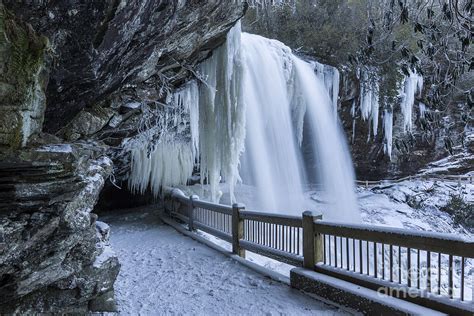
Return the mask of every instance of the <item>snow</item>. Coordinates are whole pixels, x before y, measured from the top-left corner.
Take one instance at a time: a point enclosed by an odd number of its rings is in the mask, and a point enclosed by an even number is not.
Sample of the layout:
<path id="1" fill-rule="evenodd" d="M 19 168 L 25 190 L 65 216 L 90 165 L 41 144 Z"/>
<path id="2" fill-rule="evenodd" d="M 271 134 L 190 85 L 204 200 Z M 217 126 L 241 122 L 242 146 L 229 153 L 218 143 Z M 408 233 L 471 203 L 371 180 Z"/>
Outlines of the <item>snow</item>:
<path id="1" fill-rule="evenodd" d="M 174 314 L 180 315 L 185 314 L 216 315 L 227 314 L 255 314 L 278 315 L 284 314 L 301 315 L 337 315 L 346 313 L 337 308 L 318 301 L 286 285 L 267 278 L 242 265 L 236 261 L 200 243 L 182 235 L 173 228 L 162 224 L 157 217 L 144 209 L 131 213 L 100 218 L 109 223 L 112 229 L 111 244 L 116 251 L 122 266 L 115 287 L 115 293 L 118 304 L 119 313 L 124 315 L 135 314 L 151 315 Z"/>
<path id="2" fill-rule="evenodd" d="M 138 102 L 131 102 L 123 104 L 123 108 L 124 107 L 131 109 L 137 109 L 141 107 L 142 103 Z"/>
<path id="3" fill-rule="evenodd" d="M 375 186 L 367 189 L 363 187 L 358 187 L 359 204 L 363 221 L 370 224 L 382 225 L 394 228 L 401 228 L 421 231 L 425 234 L 431 232 L 450 234 L 455 237 L 473 241 L 474 236 L 462 226 L 455 225 L 450 215 L 440 210 L 448 201 L 451 194 L 461 194 L 467 203 L 474 203 L 474 184 L 464 182 L 459 185 L 458 181 L 440 180 L 435 181 L 407 180 L 399 183 Z M 474 259 L 466 259 L 466 273 L 472 277 L 466 279 L 465 294 L 466 300 L 472 300 L 473 288 Z M 448 281 L 446 268 L 442 268 L 441 274 L 442 285 L 441 292 L 447 296 Z M 459 270 L 456 269 L 454 275 L 454 296 L 459 298 L 460 290 Z M 432 261 L 433 287 L 437 288 L 437 257 L 433 255 Z M 426 267 L 426 253 L 422 252 L 420 258 L 422 267 Z M 421 203 L 419 207 L 413 207 L 409 205 L 409 201 L 415 199 Z M 448 267 L 448 256 L 442 256 L 442 267 Z M 459 268 L 460 264 L 459 258 L 455 257 L 454 261 L 455 267 Z M 412 261 L 416 263 L 417 253 L 412 252 Z M 426 284 L 426 280 L 422 277 L 421 282 L 422 289 Z M 403 283 L 407 281 L 405 272 L 402 276 Z M 406 250 L 402 250 L 402 257 L 406 258 Z"/>
<path id="4" fill-rule="evenodd" d="M 395 309 L 393 310 L 401 311 L 409 315 L 447 315 L 400 299 L 389 296 L 386 294 L 374 291 L 327 275 L 304 269 L 299 269 L 298 273 L 310 279 L 314 279 L 324 284 L 327 284 L 333 288 L 338 289 L 342 291 L 377 303 Z M 372 281 L 368 276 L 368 282 Z"/>
<path id="5" fill-rule="evenodd" d="M 99 268 L 101 267 L 103 263 L 107 262 L 110 258 L 115 257 L 116 254 L 112 247 L 109 245 L 104 245 L 102 249 L 102 251 L 96 258 L 93 264 L 93 265 L 95 268 Z"/>

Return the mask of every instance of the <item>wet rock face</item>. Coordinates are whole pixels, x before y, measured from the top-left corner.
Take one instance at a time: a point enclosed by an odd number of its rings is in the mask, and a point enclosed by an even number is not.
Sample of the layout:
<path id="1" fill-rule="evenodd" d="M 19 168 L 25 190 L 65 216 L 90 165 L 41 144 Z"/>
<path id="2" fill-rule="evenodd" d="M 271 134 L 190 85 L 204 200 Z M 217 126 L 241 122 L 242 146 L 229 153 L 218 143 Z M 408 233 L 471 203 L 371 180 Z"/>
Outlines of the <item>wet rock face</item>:
<path id="1" fill-rule="evenodd" d="M 127 85 L 148 84 L 158 76 L 161 81 L 173 77 L 177 73 L 184 74 L 187 67 L 206 57 L 210 51 L 223 41 L 228 30 L 244 13 L 246 5 L 239 1 L 212 0 L 206 1 L 195 0 L 179 1 L 153 0 L 116 0 L 94 1 L 73 0 L 61 1 L 29 1 L 3 0 L 5 6 L 26 22 L 30 23 L 35 30 L 48 37 L 52 46 L 51 73 L 47 93 L 47 104 L 44 131 L 56 132 L 75 116 L 81 109 L 94 104 Z"/>
<path id="2" fill-rule="evenodd" d="M 44 105 L 45 76 L 44 57 L 47 46 L 47 39 L 39 35 L 28 25 L 22 22 L 4 8 L 0 1 L 0 131 L 0 146 L 6 146 L 14 148 L 25 146 L 30 135 L 41 131 L 42 127 L 44 111 Z"/>
<path id="3" fill-rule="evenodd" d="M 0 313 L 39 311 L 64 312 L 68 311 L 85 312 L 95 299 L 113 291 L 113 285 L 119 269 L 118 259 L 107 246 L 108 233 L 103 225 L 96 225 L 97 216 L 91 212 L 97 200 L 105 180 L 112 171 L 112 163 L 97 147 L 61 145 L 54 145 L 31 150 L 23 150 L 12 155 L 2 155 L 0 166 L 0 179 L 3 188 L 0 209 Z"/>

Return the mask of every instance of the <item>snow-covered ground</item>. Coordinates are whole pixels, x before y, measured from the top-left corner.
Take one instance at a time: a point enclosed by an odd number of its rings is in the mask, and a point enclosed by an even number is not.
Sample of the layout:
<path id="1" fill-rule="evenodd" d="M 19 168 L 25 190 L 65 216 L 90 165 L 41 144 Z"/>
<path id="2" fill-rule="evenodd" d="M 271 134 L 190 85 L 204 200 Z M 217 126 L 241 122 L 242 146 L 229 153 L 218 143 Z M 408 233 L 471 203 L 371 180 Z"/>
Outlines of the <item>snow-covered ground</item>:
<path id="1" fill-rule="evenodd" d="M 111 243 L 118 256 L 122 266 L 115 285 L 116 297 L 120 314 L 127 315 L 161 315 L 165 314 L 220 315 L 250 314 L 255 315 L 338 315 L 347 313 L 310 297 L 284 284 L 274 281 L 259 274 L 209 247 L 181 234 L 171 227 L 163 224 L 150 209 L 142 209 L 135 212 L 101 217 L 101 219 L 111 225 Z"/>

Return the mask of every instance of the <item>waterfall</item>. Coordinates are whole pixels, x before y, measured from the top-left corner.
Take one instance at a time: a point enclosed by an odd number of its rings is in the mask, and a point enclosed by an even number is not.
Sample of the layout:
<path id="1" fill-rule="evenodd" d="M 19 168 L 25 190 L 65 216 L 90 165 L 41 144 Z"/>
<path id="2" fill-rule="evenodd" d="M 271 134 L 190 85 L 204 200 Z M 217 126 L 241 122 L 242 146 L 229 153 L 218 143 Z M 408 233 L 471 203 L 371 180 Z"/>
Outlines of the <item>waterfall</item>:
<path id="1" fill-rule="evenodd" d="M 296 142 L 295 131 L 292 121 L 291 89 L 294 84 L 293 60 L 291 50 L 279 42 L 271 40 L 258 36 L 244 33 L 242 37 L 242 48 L 244 64 L 243 84 L 244 100 L 247 111 L 246 118 L 247 128 L 246 149 L 244 153 L 244 162 L 241 169 L 244 183 L 255 185 L 259 207 L 266 210 L 282 212 L 286 210 L 302 211 L 304 203 L 303 184 L 303 173 L 301 160 Z"/>
<path id="2" fill-rule="evenodd" d="M 237 183 L 251 186 L 254 191 L 252 197 L 259 210 L 299 215 L 308 207 L 308 199 L 304 196 L 308 180 L 300 146 L 303 138 L 312 144 L 312 151 L 318 172 L 318 182 L 322 185 L 321 195 L 326 203 L 321 207 L 327 219 L 347 221 L 358 220 L 352 164 L 344 136 L 337 119 L 337 94 L 339 86 L 339 72 L 324 78 L 318 77 L 315 66 L 296 57 L 288 47 L 278 41 L 251 34 L 241 33 L 239 23 L 229 33 L 225 44 L 214 51 L 212 55 L 198 67 L 199 85 L 195 80 L 174 94 L 175 105 L 187 109 L 189 118 L 184 120 L 191 136 L 175 146 L 168 141 L 162 140 L 150 151 L 148 146 L 132 146 L 132 165 L 129 183 L 135 191 L 144 192 L 149 185 L 156 194 L 158 188 L 163 185 L 186 184 L 186 178 L 191 176 L 193 160 L 199 163 L 202 185 L 209 184 L 212 201 L 217 202 L 220 197 L 220 183 L 225 182 L 229 185 L 231 201 L 239 201 L 239 196 L 234 196 L 234 190 Z M 187 144 L 189 151 L 182 148 Z"/>
<path id="3" fill-rule="evenodd" d="M 256 187 L 256 197 L 260 198 L 261 207 L 267 210 L 289 212 L 298 215 L 305 206 L 304 193 L 306 176 L 299 146 L 303 134 L 302 129 L 308 129 L 313 151 L 318 167 L 318 177 L 323 189 L 326 209 L 326 217 L 336 220 L 352 221 L 357 219 L 357 211 L 352 163 L 342 130 L 334 118 L 334 108 L 338 98 L 327 93 L 336 90 L 334 80 L 318 76 L 314 70 L 314 65 L 306 62 L 293 55 L 290 49 L 280 42 L 255 35 L 243 33 L 242 37 L 243 69 L 243 98 L 247 111 L 246 119 L 247 129 L 246 148 L 241 169 L 243 183 L 248 182 Z"/>

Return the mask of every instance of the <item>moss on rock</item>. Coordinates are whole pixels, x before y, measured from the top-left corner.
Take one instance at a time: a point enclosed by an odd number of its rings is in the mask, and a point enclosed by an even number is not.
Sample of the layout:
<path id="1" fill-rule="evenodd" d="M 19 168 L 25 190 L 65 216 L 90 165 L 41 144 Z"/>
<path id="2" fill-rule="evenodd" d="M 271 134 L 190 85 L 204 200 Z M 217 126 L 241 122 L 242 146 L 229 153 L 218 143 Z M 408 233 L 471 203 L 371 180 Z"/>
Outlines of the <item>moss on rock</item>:
<path id="1" fill-rule="evenodd" d="M 28 138 L 31 134 L 40 131 L 44 113 L 44 92 L 46 81 L 41 79 L 44 68 L 45 55 L 48 45 L 47 37 L 37 35 L 29 25 L 20 21 L 0 4 L 0 70 L 0 84 L 2 88 L 0 92 L 0 145 L 12 148 L 17 148 L 25 145 Z M 12 120 L 13 115 L 16 119 Z"/>

